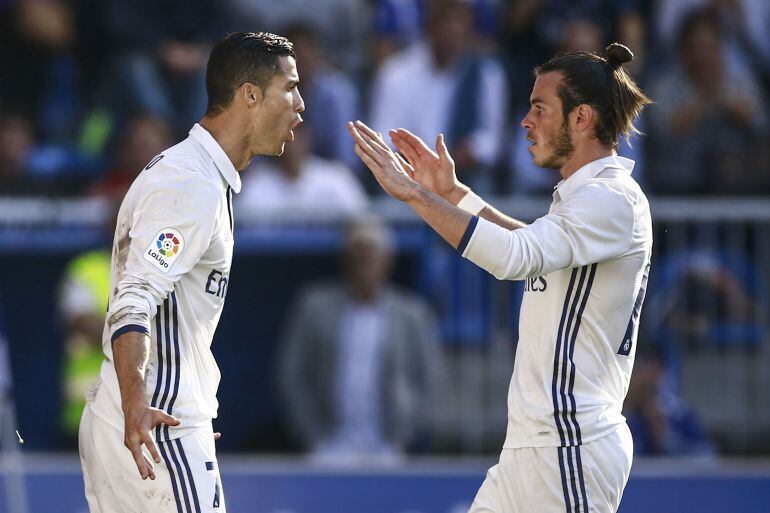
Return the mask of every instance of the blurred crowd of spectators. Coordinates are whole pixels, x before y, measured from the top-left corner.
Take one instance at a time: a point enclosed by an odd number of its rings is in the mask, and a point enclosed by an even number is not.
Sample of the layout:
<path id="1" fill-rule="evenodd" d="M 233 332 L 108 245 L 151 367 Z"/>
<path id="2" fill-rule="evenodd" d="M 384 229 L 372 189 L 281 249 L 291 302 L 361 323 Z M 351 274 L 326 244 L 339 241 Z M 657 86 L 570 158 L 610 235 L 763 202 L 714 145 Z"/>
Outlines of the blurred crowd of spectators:
<path id="1" fill-rule="evenodd" d="M 157 154 L 181 139 L 205 111 L 204 73 L 209 50 L 220 36 L 233 30 L 270 31 L 285 35 L 294 42 L 305 105 L 304 122 L 280 159 L 256 158 L 244 175 L 244 187 L 235 206 L 249 217 L 317 216 L 321 213 L 364 214 L 377 188 L 353 152 L 344 122 L 361 118 L 381 132 L 404 126 L 431 143 L 439 132 L 445 134 L 462 180 L 484 195 L 548 195 L 559 178 L 558 171 L 534 167 L 520 121 L 528 109 L 534 67 L 558 52 L 601 51 L 612 40 L 627 44 L 637 56 L 627 69 L 655 101 L 636 123 L 645 135 L 621 142 L 620 153 L 637 161 L 633 174 L 650 193 L 663 195 L 770 194 L 770 2 L 763 0 L 130 0 L 0 0 L 0 196 L 102 197 L 118 203 L 136 175 Z M 280 347 L 281 390 L 288 423 L 298 443 L 318 458 L 367 453 L 392 457 L 421 445 L 437 383 L 442 380 L 440 328 L 424 301 L 389 282 L 393 243 L 385 228 L 369 221 L 346 235 L 342 273 L 334 280 L 312 285 L 296 298 Z M 101 362 L 100 340 L 110 253 L 96 249 L 69 262 L 62 279 L 59 302 L 65 332 L 63 429 L 74 435 L 85 389 Z M 666 380 L 667 354 L 642 354 L 625 410 L 642 454 L 711 454 L 713 450 L 697 420 Z M 676 317 L 660 306 L 659 323 L 684 341 L 691 335 L 680 326 L 704 326 Z M 724 278 L 713 288 L 727 291 L 725 304 L 740 305 L 741 287 Z M 756 329 L 739 318 L 750 341 Z M 487 336 L 473 322 L 469 327 L 477 337 Z M 297 420 L 299 412 L 311 412 L 305 425 Z M 657 302 L 666 306 L 677 298 L 672 294 Z M 722 325 L 737 322 L 727 314 Z"/>
<path id="2" fill-rule="evenodd" d="M 430 141 L 440 132 L 445 133 L 462 179 L 481 192 L 500 194 L 546 194 L 558 179 L 557 172 L 537 169 L 531 163 L 519 122 L 528 105 L 533 67 L 559 51 L 599 51 L 615 39 L 628 45 L 637 57 L 628 69 L 655 101 L 638 123 L 647 136 L 622 144 L 620 152 L 638 161 L 634 174 L 654 194 L 761 194 L 770 192 L 770 147 L 768 139 L 770 68 L 770 3 L 762 0 L 262 0 L 2 0 L 0 6 L 0 195 L 102 195 L 119 200 L 132 178 L 158 152 L 183 137 L 205 109 L 204 73 L 209 49 L 221 34 L 234 30 L 271 31 L 287 35 L 295 43 L 306 108 L 306 125 L 299 142 L 279 161 L 255 160 L 241 204 L 261 209 L 335 208 L 348 212 L 364 209 L 375 189 L 354 155 L 343 123 L 360 117 L 382 131 L 402 125 Z"/>

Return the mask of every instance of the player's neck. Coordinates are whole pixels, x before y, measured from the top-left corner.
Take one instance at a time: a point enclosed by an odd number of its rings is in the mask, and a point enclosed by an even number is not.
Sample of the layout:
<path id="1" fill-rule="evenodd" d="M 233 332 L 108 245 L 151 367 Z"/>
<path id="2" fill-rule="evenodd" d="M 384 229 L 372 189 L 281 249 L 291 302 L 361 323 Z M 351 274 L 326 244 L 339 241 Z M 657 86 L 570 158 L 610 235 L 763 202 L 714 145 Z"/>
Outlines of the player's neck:
<path id="1" fill-rule="evenodd" d="M 199 124 L 210 133 L 220 146 L 233 164 L 236 170 L 240 171 L 246 168 L 252 156 L 249 152 L 248 145 L 248 141 L 244 139 L 242 130 L 234 130 L 233 127 L 237 125 L 236 121 L 223 114 L 214 117 L 208 116 L 204 116 Z"/>
<path id="2" fill-rule="evenodd" d="M 560 169 L 560 173 L 563 179 L 567 179 L 579 169 L 585 165 L 596 160 L 614 155 L 616 155 L 615 151 L 602 145 L 586 145 L 581 147 L 576 146 L 571 156 Z"/>

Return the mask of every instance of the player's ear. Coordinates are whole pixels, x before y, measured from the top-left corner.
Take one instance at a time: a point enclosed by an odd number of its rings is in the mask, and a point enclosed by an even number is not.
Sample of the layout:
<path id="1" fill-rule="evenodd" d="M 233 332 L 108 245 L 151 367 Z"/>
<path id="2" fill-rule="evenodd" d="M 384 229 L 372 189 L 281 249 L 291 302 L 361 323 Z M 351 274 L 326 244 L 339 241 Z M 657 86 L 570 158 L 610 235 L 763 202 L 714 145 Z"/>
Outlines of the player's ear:
<path id="1" fill-rule="evenodd" d="M 590 130 L 593 128 L 595 113 L 592 107 L 586 104 L 579 104 L 572 113 L 575 115 L 574 121 L 576 129 L 581 130 Z"/>
<path id="2" fill-rule="evenodd" d="M 250 83 L 244 83 L 239 89 L 237 93 L 242 99 L 246 105 L 250 108 L 258 106 L 262 102 L 263 96 L 263 92 L 261 88 L 254 84 Z"/>

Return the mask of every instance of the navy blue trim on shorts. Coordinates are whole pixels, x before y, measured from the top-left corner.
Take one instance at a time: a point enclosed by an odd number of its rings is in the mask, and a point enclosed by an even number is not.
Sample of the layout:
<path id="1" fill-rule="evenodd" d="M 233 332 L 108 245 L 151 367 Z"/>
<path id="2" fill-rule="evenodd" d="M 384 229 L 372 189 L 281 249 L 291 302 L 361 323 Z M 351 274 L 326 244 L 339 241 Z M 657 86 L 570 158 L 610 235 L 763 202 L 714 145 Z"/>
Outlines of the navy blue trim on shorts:
<path id="1" fill-rule="evenodd" d="M 587 496 L 584 478 L 583 471 L 582 462 L 580 454 L 580 444 L 575 447 L 576 452 L 576 456 L 580 489 L 583 501 L 584 508 L 584 513 L 589 513 Z"/>
<path id="2" fill-rule="evenodd" d="M 196 510 L 196 513 L 202 513 L 201 510 L 198 498 L 197 490 L 194 481 L 190 466 L 185 454 L 183 447 L 180 440 L 176 438 L 175 442 L 179 451 L 188 479 L 188 480 Z"/>
<path id="3" fill-rule="evenodd" d="M 575 476 L 576 472 L 572 454 L 573 446 L 568 447 L 563 448 L 567 453 L 567 459 L 570 475 L 570 481 L 572 496 L 574 499 L 574 513 L 580 513 L 580 500 L 578 495 L 577 484 L 577 480 Z M 579 473 L 582 469 L 578 469 Z"/>
<path id="4" fill-rule="evenodd" d="M 566 509 L 566 513 L 572 513 L 571 509 L 572 510 L 570 498 L 568 490 L 567 476 L 564 464 L 564 458 L 562 452 L 565 447 L 558 447 L 556 448 L 558 456 L 560 471 L 563 493 Z"/>
<path id="5" fill-rule="evenodd" d="M 128 324 L 116 330 L 111 337 L 111 343 L 114 343 L 116 339 L 126 333 L 132 332 L 136 332 L 148 335 L 150 334 L 149 330 L 145 326 L 136 324 Z"/>
<path id="6" fill-rule="evenodd" d="M 172 487 L 175 499 L 177 505 L 177 509 L 178 513 L 183 513 L 183 510 L 178 490 L 176 477 L 170 460 L 166 452 L 165 445 L 164 443 L 158 443 L 159 449 L 164 460 L 171 479 Z"/>
<path id="7" fill-rule="evenodd" d="M 192 512 L 189 494 L 189 488 L 185 478 L 184 472 L 174 449 L 174 444 L 172 440 L 167 442 L 163 442 L 168 444 L 169 452 L 174 463 L 182 492 L 185 505 L 188 513 Z M 199 509 L 198 513 L 200 513 Z"/>
<path id="8" fill-rule="evenodd" d="M 477 216 L 473 216 L 470 221 L 458 246 L 457 250 L 461 255 L 464 253 L 466 248 L 477 225 L 479 219 Z"/>
<path id="9" fill-rule="evenodd" d="M 556 447 L 558 457 L 563 495 L 566 513 L 589 513 L 589 509 L 579 445 L 573 446 Z M 575 463 L 573 467 L 573 450 Z M 565 466 L 565 458 L 568 462 Z"/>

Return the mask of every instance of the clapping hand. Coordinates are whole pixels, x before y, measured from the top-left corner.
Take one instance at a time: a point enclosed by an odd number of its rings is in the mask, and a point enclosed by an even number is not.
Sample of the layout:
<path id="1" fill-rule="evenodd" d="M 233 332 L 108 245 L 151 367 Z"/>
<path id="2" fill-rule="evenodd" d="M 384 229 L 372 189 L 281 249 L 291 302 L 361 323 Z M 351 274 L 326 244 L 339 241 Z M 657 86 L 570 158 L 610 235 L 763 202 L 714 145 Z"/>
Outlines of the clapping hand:
<path id="1" fill-rule="evenodd" d="M 349 122 L 348 129 L 356 144 L 355 151 L 374 176 L 385 192 L 396 199 L 407 202 L 415 196 L 421 188 L 419 183 L 414 180 L 414 168 L 399 155 L 395 153 L 386 145 L 381 136 L 361 121 Z"/>
<path id="2" fill-rule="evenodd" d="M 429 190 L 455 204 L 469 190 L 457 180 L 454 161 L 449 153 L 442 133 L 437 136 L 435 144 L 435 152 L 425 144 L 422 139 L 403 128 L 389 131 L 391 139 L 399 152 L 406 156 L 412 177 L 419 183 Z"/>

